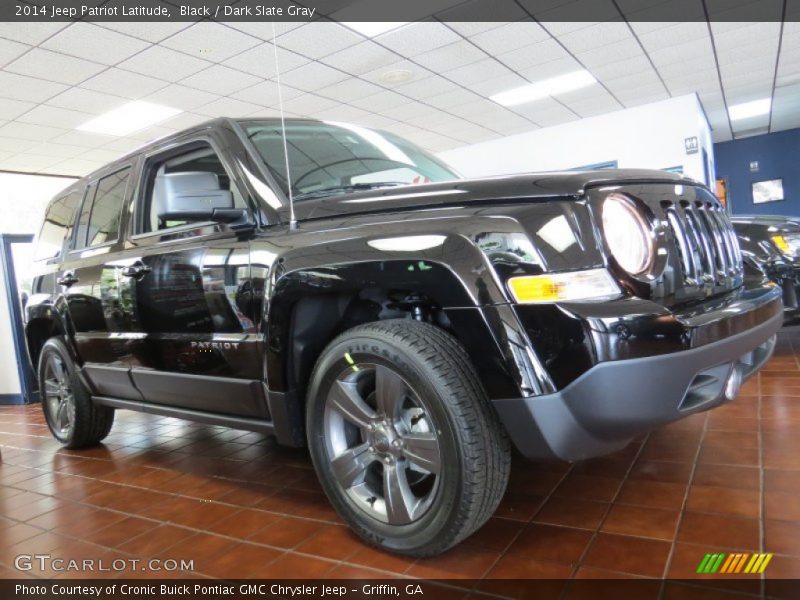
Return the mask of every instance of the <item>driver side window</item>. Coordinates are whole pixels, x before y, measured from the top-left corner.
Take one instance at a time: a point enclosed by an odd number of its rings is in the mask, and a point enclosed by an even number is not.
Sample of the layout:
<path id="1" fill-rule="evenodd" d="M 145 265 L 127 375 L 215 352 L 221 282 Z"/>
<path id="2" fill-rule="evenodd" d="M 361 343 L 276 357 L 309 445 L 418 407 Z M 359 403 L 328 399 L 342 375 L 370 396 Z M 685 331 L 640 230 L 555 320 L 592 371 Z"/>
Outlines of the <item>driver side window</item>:
<path id="1" fill-rule="evenodd" d="M 160 231 L 213 220 L 215 211 L 247 208 L 247 204 L 213 148 L 208 143 L 196 143 L 177 153 L 170 153 L 169 157 L 149 163 L 146 178 L 146 195 L 144 201 L 145 213 L 141 223 L 142 233 Z"/>

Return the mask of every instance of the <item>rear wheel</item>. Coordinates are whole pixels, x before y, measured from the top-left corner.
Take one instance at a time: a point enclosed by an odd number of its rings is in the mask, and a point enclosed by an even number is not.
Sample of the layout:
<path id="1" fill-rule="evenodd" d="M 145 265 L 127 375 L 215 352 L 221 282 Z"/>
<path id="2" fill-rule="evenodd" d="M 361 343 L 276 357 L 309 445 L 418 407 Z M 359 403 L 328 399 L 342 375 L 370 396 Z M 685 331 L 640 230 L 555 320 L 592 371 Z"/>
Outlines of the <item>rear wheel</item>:
<path id="1" fill-rule="evenodd" d="M 73 361 L 63 342 L 57 338 L 51 338 L 44 344 L 39 361 L 38 370 L 39 386 L 44 414 L 49 428 L 56 439 L 68 448 L 82 448 L 97 444 L 108 435 L 113 424 L 114 416 L 114 409 L 96 405 L 92 402 L 90 394 L 79 378 Z"/>
<path id="2" fill-rule="evenodd" d="M 336 509 L 358 534 L 371 543 L 388 550 L 418 556 L 437 555 L 474 532 L 493 513 L 505 490 L 509 467 L 509 443 L 461 345 L 444 331 L 424 323 L 404 320 L 378 322 L 357 327 L 341 335 L 324 350 L 312 375 L 307 406 L 307 431 L 314 464 L 324 488 Z"/>

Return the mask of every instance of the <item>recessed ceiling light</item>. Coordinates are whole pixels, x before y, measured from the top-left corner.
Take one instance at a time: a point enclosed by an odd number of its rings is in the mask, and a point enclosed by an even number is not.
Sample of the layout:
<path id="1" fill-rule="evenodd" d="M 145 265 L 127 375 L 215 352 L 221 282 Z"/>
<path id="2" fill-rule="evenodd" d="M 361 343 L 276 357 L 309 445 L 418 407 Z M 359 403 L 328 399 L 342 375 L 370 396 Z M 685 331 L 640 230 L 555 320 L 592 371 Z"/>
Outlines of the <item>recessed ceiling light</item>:
<path id="1" fill-rule="evenodd" d="M 342 24 L 366 36 L 371 38 L 387 32 L 401 27 L 408 24 L 408 22 L 343 22 Z"/>
<path id="2" fill-rule="evenodd" d="M 182 112 L 178 109 L 142 101 L 134 101 L 121 106 L 99 116 L 79 126 L 78 130 L 109 135 L 123 136 L 157 123 Z"/>
<path id="3" fill-rule="evenodd" d="M 730 106 L 728 110 L 729 114 L 731 120 L 737 120 L 768 114 L 771 108 L 771 98 L 767 98 Z"/>
<path id="4" fill-rule="evenodd" d="M 396 69 L 385 72 L 380 75 L 381 80 L 386 83 L 394 84 L 406 82 L 412 78 L 412 71 L 405 69 Z"/>
<path id="5" fill-rule="evenodd" d="M 581 70 L 519 87 L 492 95 L 490 99 L 504 106 L 511 106 L 525 103 L 581 88 L 596 83 L 596 79 L 587 70 Z"/>

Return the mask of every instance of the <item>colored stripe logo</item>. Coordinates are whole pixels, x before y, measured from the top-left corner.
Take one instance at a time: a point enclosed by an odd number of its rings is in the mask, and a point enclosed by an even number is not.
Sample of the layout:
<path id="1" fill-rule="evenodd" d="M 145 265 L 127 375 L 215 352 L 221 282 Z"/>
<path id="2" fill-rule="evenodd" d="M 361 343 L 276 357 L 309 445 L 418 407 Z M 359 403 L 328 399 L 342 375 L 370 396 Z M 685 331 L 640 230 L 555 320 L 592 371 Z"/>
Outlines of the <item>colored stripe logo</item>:
<path id="1" fill-rule="evenodd" d="M 699 574 L 738 574 L 742 573 L 749 574 L 762 574 L 773 557 L 773 553 L 735 553 L 731 554 L 719 553 L 709 553 L 703 558 L 698 567 L 696 572 Z"/>

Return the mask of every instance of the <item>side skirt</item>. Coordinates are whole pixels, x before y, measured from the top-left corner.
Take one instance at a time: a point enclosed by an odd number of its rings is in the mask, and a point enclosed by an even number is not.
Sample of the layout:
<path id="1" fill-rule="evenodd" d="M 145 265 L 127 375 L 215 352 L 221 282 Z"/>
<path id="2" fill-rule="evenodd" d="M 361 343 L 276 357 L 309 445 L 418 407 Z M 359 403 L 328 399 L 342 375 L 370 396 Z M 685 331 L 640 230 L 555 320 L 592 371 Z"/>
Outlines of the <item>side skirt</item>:
<path id="1" fill-rule="evenodd" d="M 125 400 L 102 396 L 93 396 L 92 399 L 95 404 L 157 415 L 182 419 L 206 424 L 223 426 L 234 429 L 264 433 L 275 436 L 275 427 L 273 422 L 267 420 L 217 414 L 189 409 L 130 400 Z"/>

